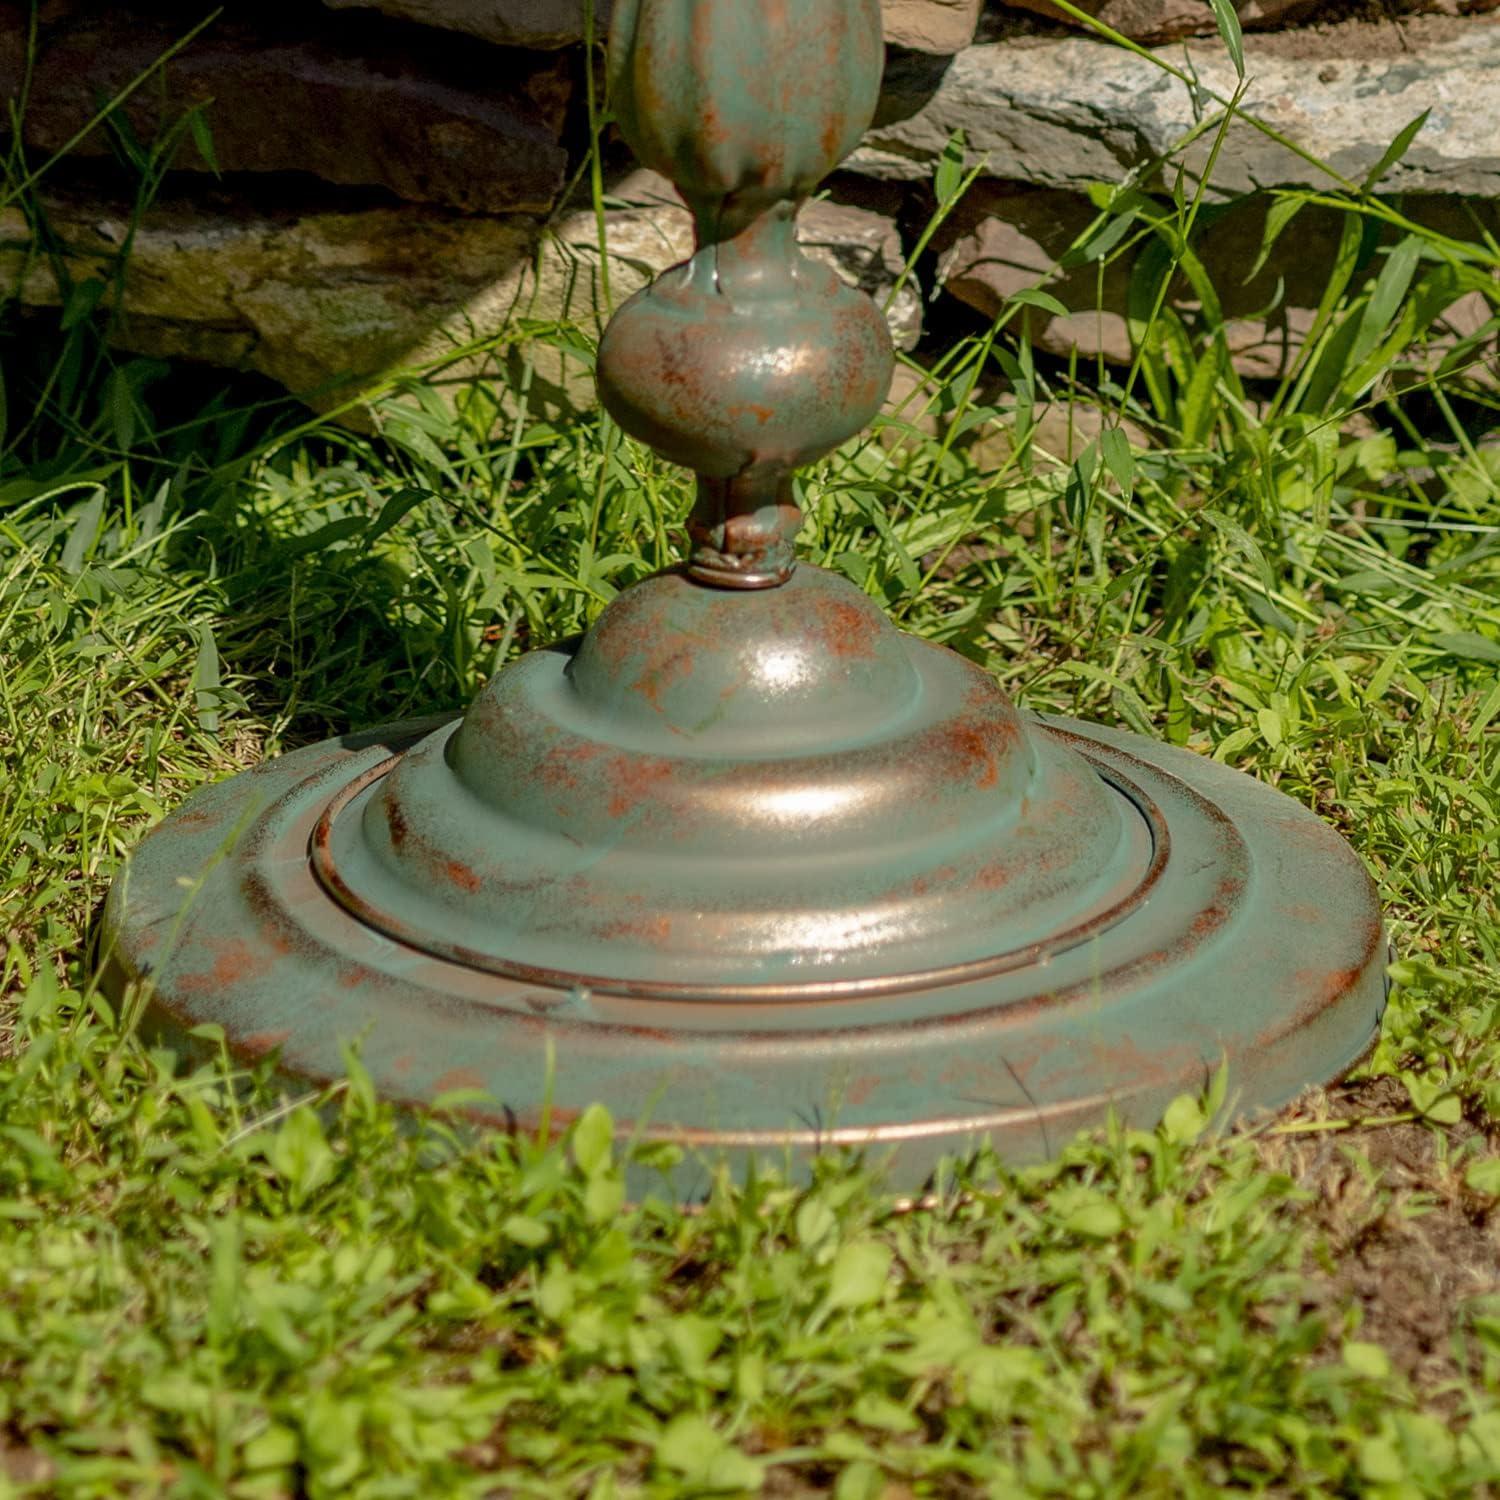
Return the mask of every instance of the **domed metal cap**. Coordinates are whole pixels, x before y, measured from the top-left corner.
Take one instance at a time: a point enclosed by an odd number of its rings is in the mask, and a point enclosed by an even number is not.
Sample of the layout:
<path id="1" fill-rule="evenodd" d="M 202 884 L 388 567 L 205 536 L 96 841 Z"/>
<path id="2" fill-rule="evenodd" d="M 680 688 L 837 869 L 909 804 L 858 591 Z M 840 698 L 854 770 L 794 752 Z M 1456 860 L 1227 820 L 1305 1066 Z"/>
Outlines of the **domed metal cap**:
<path id="1" fill-rule="evenodd" d="M 402 942 L 500 974 L 610 993 L 755 1001 L 916 986 L 955 970 L 1006 966 L 1039 939 L 1064 947 L 1118 918 L 1150 888 L 1154 844 L 1149 816 L 1066 746 L 1029 730 L 993 682 L 964 660 L 901 635 L 845 580 L 804 566 L 784 588 L 726 596 L 671 573 L 630 590 L 577 647 L 536 653 L 495 680 L 452 732 L 440 731 L 330 810 L 314 837 L 314 865 L 326 888 L 359 918 Z"/>

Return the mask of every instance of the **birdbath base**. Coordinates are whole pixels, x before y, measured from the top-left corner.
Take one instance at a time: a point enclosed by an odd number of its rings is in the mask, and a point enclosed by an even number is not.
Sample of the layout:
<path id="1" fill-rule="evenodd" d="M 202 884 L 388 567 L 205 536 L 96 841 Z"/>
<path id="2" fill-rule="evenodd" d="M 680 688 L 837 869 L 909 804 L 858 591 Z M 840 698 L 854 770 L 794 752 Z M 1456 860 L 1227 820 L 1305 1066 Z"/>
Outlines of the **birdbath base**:
<path id="1" fill-rule="evenodd" d="M 530 692 L 522 724 L 545 739 L 554 733 L 541 704 L 578 735 L 589 674 L 580 664 L 610 629 L 508 668 L 463 719 L 417 722 L 316 744 L 201 792 L 146 840 L 108 902 L 105 941 L 111 989 L 148 988 L 150 1027 L 178 1039 L 211 1022 L 241 1058 L 276 1054 L 280 1072 L 313 1087 L 341 1077 L 351 1040 L 381 1094 L 414 1104 L 452 1097 L 473 1121 L 528 1130 L 606 1100 L 627 1134 L 685 1147 L 678 1185 L 689 1193 L 714 1158 L 781 1160 L 850 1145 L 888 1157 L 893 1186 L 918 1188 L 943 1153 L 963 1153 L 987 1137 L 1008 1160 L 1039 1159 L 1107 1116 L 1150 1127 L 1175 1095 L 1201 1089 L 1224 1062 L 1238 1111 L 1275 1107 L 1347 1069 L 1373 1042 L 1385 997 L 1386 942 L 1371 881 L 1347 844 L 1293 800 L 1201 756 L 1092 724 L 1018 715 L 976 667 L 879 625 L 917 664 L 921 705 L 941 704 L 943 674 L 956 674 L 951 708 L 911 709 L 886 728 L 806 730 L 834 744 L 808 756 L 709 755 L 706 784 L 609 718 L 621 770 L 567 741 L 592 778 L 528 800 L 547 757 L 487 754 L 514 732 L 495 705 Z M 611 840 L 580 850 L 538 895 L 534 875 L 542 816 L 613 821 Z M 845 583 L 804 567 L 801 587 L 748 597 L 703 590 L 710 614 L 827 597 L 847 602 Z M 851 825 L 876 841 L 861 851 L 819 796 L 824 758 L 863 792 Z M 735 816 L 763 824 L 761 854 L 693 848 L 696 833 Z M 640 821 L 619 794 L 645 764 L 660 768 Z M 917 765 L 913 744 L 966 748 L 969 767 Z M 480 734 L 477 774 L 511 776 L 480 803 L 462 780 Z M 757 633 L 750 679 L 790 648 Z M 515 828 L 500 834 L 484 818 L 513 792 Z M 637 587 L 648 598 L 693 589 L 669 577 Z M 465 826 L 491 862 L 479 870 L 462 847 Z M 765 827 L 778 799 L 792 803 L 784 828 Z M 616 624 L 635 608 L 629 593 L 604 618 Z M 809 943 L 812 919 L 843 942 Z"/>
<path id="2" fill-rule="evenodd" d="M 1040 1156 L 1110 1113 L 1144 1126 L 1225 1062 L 1240 1110 L 1275 1106 L 1348 1067 L 1372 1041 L 1384 998 L 1385 943 L 1372 886 L 1352 850 L 1289 799 L 1202 758 L 1093 726 L 1029 719 L 971 662 L 899 632 L 851 582 L 797 562 L 798 470 L 831 452 L 875 418 L 895 359 L 888 328 L 868 298 L 798 251 L 796 209 L 860 140 L 879 99 L 880 0 L 620 0 L 611 11 L 610 108 L 640 160 L 673 177 L 695 218 L 697 252 L 617 309 L 597 350 L 600 401 L 625 431 L 698 476 L 684 564 L 624 591 L 581 640 L 529 653 L 489 682 L 461 720 L 347 737 L 295 753 L 203 793 L 149 837 L 109 900 L 103 949 L 113 987 L 145 986 L 152 1026 L 187 1035 L 212 1022 L 242 1058 L 275 1053 L 283 1072 L 314 1085 L 339 1077 L 354 1042 L 376 1087 L 395 1100 L 457 1102 L 474 1120 L 535 1129 L 602 1101 L 635 1137 L 686 1147 L 677 1184 L 689 1192 L 701 1159 L 868 1147 L 891 1153 L 895 1184 L 917 1187 L 940 1157 L 987 1137 L 1012 1160 Z"/>

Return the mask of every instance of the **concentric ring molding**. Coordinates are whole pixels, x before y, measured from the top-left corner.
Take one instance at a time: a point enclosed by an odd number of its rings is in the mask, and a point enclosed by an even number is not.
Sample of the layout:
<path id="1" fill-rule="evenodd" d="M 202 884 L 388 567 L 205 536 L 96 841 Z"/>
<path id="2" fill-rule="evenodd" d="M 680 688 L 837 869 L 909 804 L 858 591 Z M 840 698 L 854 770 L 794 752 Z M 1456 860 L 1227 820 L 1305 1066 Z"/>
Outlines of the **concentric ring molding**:
<path id="1" fill-rule="evenodd" d="M 1140 879 L 1118 896 L 1103 902 L 1045 939 L 950 965 L 857 978 L 747 984 L 666 982 L 571 970 L 548 969 L 463 945 L 370 902 L 344 877 L 334 847 L 334 831 L 341 819 L 351 819 L 363 800 L 400 763 L 401 755 L 393 755 L 360 774 L 337 793 L 317 821 L 309 845 L 314 874 L 327 894 L 360 922 L 405 945 L 464 966 L 529 984 L 662 1001 L 738 1002 L 756 1004 L 835 1001 L 943 987 L 1045 962 L 1115 925 L 1148 900 L 1166 867 L 1171 845 L 1166 821 L 1156 803 L 1118 773 L 1096 766 L 1100 778 L 1117 793 L 1141 820 L 1137 836 L 1148 851 Z"/>
<path id="2" fill-rule="evenodd" d="M 362 920 L 413 946 L 512 977 L 677 998 L 842 992 L 846 980 L 911 988 L 910 975 L 946 971 L 1075 934 L 1129 902 L 1148 878 L 1153 839 L 1140 811 L 1063 742 L 1030 734 L 994 680 L 957 654 L 902 634 L 846 579 L 802 565 L 781 588 L 742 595 L 700 587 L 673 569 L 622 592 L 583 639 L 530 653 L 493 677 L 459 723 L 426 737 L 332 806 L 315 834 L 315 861 L 326 888 Z"/>
<path id="3" fill-rule="evenodd" d="M 1038 1159 L 1110 1113 L 1149 1126 L 1177 1093 L 1200 1088 L 1223 1058 L 1241 1111 L 1281 1106 L 1308 1084 L 1346 1071 L 1372 1043 L 1384 1003 L 1386 948 L 1375 892 L 1357 857 L 1335 833 L 1287 797 L 1199 756 L 1096 726 L 1049 720 L 1044 731 L 1069 741 L 1114 785 L 1137 788 L 1164 824 L 1170 844 L 1145 899 L 1083 941 L 1020 964 L 824 998 L 782 996 L 745 1003 L 606 992 L 497 975 L 424 952 L 363 924 L 327 893 L 313 869 L 313 835 L 331 803 L 442 721 L 426 721 L 316 744 L 202 792 L 149 836 L 111 894 L 104 921 L 107 983 L 148 982 L 147 1028 L 180 1041 L 194 1025 L 215 1022 L 242 1058 L 275 1052 L 284 1075 L 315 1084 L 343 1075 L 342 1046 L 354 1040 L 378 1090 L 415 1104 L 458 1089 L 482 1090 L 494 1102 L 467 1109 L 479 1123 L 530 1126 L 541 1116 L 549 1043 L 555 1052 L 551 1118 L 560 1125 L 598 1097 L 640 1138 L 674 1140 L 707 1156 L 799 1155 L 840 1145 L 880 1148 L 897 1187 L 919 1186 L 943 1152 L 963 1152 L 985 1135 L 1010 1160 Z M 684 1188 L 702 1171 L 691 1154 L 679 1177 Z"/>

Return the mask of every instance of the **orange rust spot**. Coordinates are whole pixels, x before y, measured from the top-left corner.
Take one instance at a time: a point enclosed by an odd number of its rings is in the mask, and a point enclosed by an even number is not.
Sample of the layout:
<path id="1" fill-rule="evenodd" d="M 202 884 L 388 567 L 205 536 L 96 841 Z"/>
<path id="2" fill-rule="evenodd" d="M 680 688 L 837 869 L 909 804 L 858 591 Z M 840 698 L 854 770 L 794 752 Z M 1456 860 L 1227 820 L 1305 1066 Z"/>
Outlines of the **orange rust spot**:
<path id="1" fill-rule="evenodd" d="M 436 1095 L 466 1089 L 484 1090 L 485 1081 L 481 1075 L 473 1069 L 461 1067 L 449 1070 L 433 1081 L 432 1092 Z"/>
<path id="2" fill-rule="evenodd" d="M 1326 918 L 1326 912 L 1321 908 L 1309 903 L 1279 904 L 1276 909 L 1278 915 L 1291 922 L 1301 925 L 1319 926 Z"/>
<path id="3" fill-rule="evenodd" d="M 817 598 L 813 607 L 822 641 L 833 656 L 843 658 L 870 658 L 875 655 L 878 627 L 866 611 L 853 602 L 838 599 Z"/>
<path id="4" fill-rule="evenodd" d="M 459 861 L 449 859 L 444 866 L 444 872 L 448 880 L 453 884 L 470 893 L 475 893 L 480 890 L 482 883 L 479 877 L 471 868 Z"/>
<path id="5" fill-rule="evenodd" d="M 1223 905 L 1216 903 L 1206 908 L 1195 917 L 1190 925 L 1190 935 L 1196 938 L 1200 938 L 1217 929 L 1227 919 L 1228 911 Z"/>
<path id="6" fill-rule="evenodd" d="M 1289 1026 L 1279 1026 L 1275 1034 L 1282 1035 L 1310 1022 L 1358 983 L 1374 959 L 1384 938 L 1383 926 L 1376 918 L 1368 924 L 1361 945 L 1361 959 L 1354 964 L 1330 970 L 1312 968 L 1295 970 L 1290 984 L 1295 991 L 1306 992 L 1307 997 L 1297 1008 Z"/>
<path id="7" fill-rule="evenodd" d="M 1359 965 L 1338 970 L 1326 976 L 1323 984 L 1322 997 L 1325 1004 L 1332 1002 L 1345 993 L 1357 983 L 1363 972 L 1365 966 Z"/>
<path id="8" fill-rule="evenodd" d="M 571 757 L 558 750 L 552 750 L 537 765 L 534 773 L 537 781 L 550 789 L 568 791 L 576 789 L 579 783 L 579 777 L 575 770 Z"/>
<path id="9" fill-rule="evenodd" d="M 608 805 L 609 816 L 617 818 L 625 816 L 651 797 L 656 788 L 670 779 L 674 772 L 674 765 L 670 760 L 629 757 L 617 760 L 608 772 L 614 789 Z"/>
<path id="10" fill-rule="evenodd" d="M 209 994 L 229 989 L 241 983 L 261 976 L 271 968 L 272 961 L 241 938 L 215 939 L 211 943 L 215 956 L 211 969 L 183 975 L 178 982 L 181 989 L 191 994 Z M 282 953 L 290 950 L 284 939 L 274 940 L 275 951 Z"/>
<path id="11" fill-rule="evenodd" d="M 1380 921 L 1376 917 L 1367 926 L 1361 948 L 1364 957 L 1355 964 L 1334 969 L 1306 968 L 1294 971 L 1289 984 L 1290 992 L 1304 996 L 1291 1013 L 1280 1015 L 1256 1036 L 1254 1047 L 1264 1048 L 1314 1023 L 1325 1011 L 1358 983 L 1373 960 L 1385 935 Z"/>
<path id="12" fill-rule="evenodd" d="M 831 113 L 825 116 L 820 135 L 820 145 L 824 161 L 836 163 L 839 157 L 842 134 L 843 120 L 837 113 Z"/>
<path id="13" fill-rule="evenodd" d="M 729 133 L 715 106 L 709 105 L 705 110 L 700 123 L 700 129 L 705 145 L 711 149 L 729 144 Z"/>
<path id="14" fill-rule="evenodd" d="M 976 785 L 985 788 L 995 786 L 999 780 L 998 766 L 992 737 L 974 724 L 960 722 L 950 726 L 943 732 L 948 748 L 964 761 L 973 764 L 978 770 Z"/>
<path id="15" fill-rule="evenodd" d="M 676 1040 L 673 1032 L 665 1028 L 649 1027 L 637 1025 L 632 1025 L 620 1028 L 632 1036 L 655 1042 L 666 1043 Z"/>
<path id="16" fill-rule="evenodd" d="M 536 780 L 551 789 L 572 791 L 579 787 L 583 768 L 605 752 L 603 745 L 580 740 L 553 747 L 537 762 L 534 773 Z"/>
<path id="17" fill-rule="evenodd" d="M 242 938 L 218 939 L 215 960 L 208 976 L 213 983 L 225 987 L 261 975 L 271 967 L 270 962 Z M 284 939 L 281 951 L 285 951 Z"/>
<path id="18" fill-rule="evenodd" d="M 602 941 L 641 940 L 664 947 L 670 940 L 672 925 L 670 917 L 664 916 L 619 919 L 602 925 L 598 930 L 598 936 Z"/>
<path id="19" fill-rule="evenodd" d="M 1094 1042 L 1093 1050 L 1097 1058 L 1113 1066 L 1116 1077 L 1133 1081 L 1163 1078 L 1182 1073 L 1185 1062 L 1200 1061 L 1196 1048 L 1184 1044 L 1156 1049 L 1145 1048 L 1130 1037 L 1118 1037 L 1111 1042 Z"/>
<path id="20" fill-rule="evenodd" d="M 1319 1017 L 1358 981 L 1363 968 L 1354 967 L 1328 971 L 1301 968 L 1293 973 L 1289 989 L 1303 997 L 1290 1014 L 1280 1016 L 1257 1036 L 1256 1046 L 1268 1046 L 1315 1023 Z"/>
<path id="21" fill-rule="evenodd" d="M 394 799 L 387 797 L 385 810 L 390 840 L 393 848 L 399 850 L 405 841 L 408 830 L 407 820 L 399 804 Z"/>
<path id="22" fill-rule="evenodd" d="M 712 48 L 714 37 L 712 26 L 714 11 L 712 6 L 698 6 L 693 11 L 691 17 L 691 57 L 693 61 L 701 64 L 705 62 L 707 50 Z M 663 77 L 668 76 L 663 69 Z"/>
<path id="23" fill-rule="evenodd" d="M 262 1057 L 283 1045 L 291 1034 L 286 1029 L 252 1034 L 242 1039 L 238 1045 L 238 1050 L 253 1057 Z"/>
<path id="24" fill-rule="evenodd" d="M 676 647 L 671 655 L 662 660 L 653 660 L 637 679 L 640 692 L 654 708 L 661 712 L 663 694 L 682 681 L 692 676 L 696 664 L 693 652 L 683 647 Z"/>

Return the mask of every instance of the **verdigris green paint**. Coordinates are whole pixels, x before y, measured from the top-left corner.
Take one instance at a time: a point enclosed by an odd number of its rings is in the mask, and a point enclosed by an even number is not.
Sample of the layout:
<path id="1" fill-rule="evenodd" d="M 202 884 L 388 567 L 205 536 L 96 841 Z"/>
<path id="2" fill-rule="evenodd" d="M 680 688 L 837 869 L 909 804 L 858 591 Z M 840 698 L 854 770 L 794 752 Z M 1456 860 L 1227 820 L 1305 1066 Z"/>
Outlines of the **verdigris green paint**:
<path id="1" fill-rule="evenodd" d="M 799 252 L 794 234 L 795 211 L 819 182 L 858 143 L 877 103 L 883 56 L 878 0 L 774 0 L 766 5 L 635 0 L 616 9 L 611 37 L 611 98 L 625 135 L 644 162 L 674 179 L 694 214 L 698 246 L 693 258 L 632 298 L 611 321 L 600 347 L 598 370 L 600 399 L 626 430 L 700 475 L 700 502 L 692 523 L 691 575 L 722 586 L 756 588 L 783 582 L 793 566 L 792 540 L 800 520 L 791 495 L 791 473 L 859 432 L 875 414 L 889 387 L 894 358 L 887 326 L 868 298 Z"/>
<path id="2" fill-rule="evenodd" d="M 636 1134 L 735 1158 L 852 1145 L 891 1151 L 896 1183 L 917 1187 L 940 1155 L 987 1136 L 1013 1158 L 1038 1157 L 1111 1111 L 1142 1125 L 1226 1060 L 1241 1108 L 1274 1106 L 1347 1068 L 1373 1039 L 1384 1000 L 1385 940 L 1372 886 L 1352 850 L 1290 799 L 1199 757 L 1095 726 L 1028 718 L 972 663 L 901 633 L 848 581 L 793 560 L 793 471 L 862 428 L 886 392 L 893 357 L 883 322 L 869 302 L 797 252 L 795 208 L 857 140 L 873 108 L 881 64 L 877 0 L 617 0 L 610 46 L 613 105 L 639 155 L 678 181 L 698 223 L 697 253 L 618 311 L 599 351 L 600 395 L 624 427 L 700 477 L 686 562 L 621 594 L 584 638 L 530 653 L 498 675 L 460 720 L 395 727 L 313 746 L 200 794 L 149 838 L 109 898 L 105 944 L 110 984 L 148 986 L 151 1025 L 190 1046 L 193 1026 L 216 1022 L 240 1055 L 272 1053 L 296 1080 L 333 1078 L 352 1038 L 378 1088 L 403 1101 L 478 1089 L 473 1117 L 506 1126 L 558 1122 L 600 1099 Z"/>

